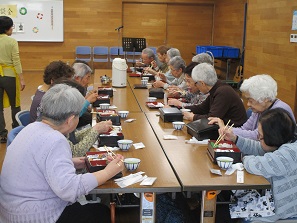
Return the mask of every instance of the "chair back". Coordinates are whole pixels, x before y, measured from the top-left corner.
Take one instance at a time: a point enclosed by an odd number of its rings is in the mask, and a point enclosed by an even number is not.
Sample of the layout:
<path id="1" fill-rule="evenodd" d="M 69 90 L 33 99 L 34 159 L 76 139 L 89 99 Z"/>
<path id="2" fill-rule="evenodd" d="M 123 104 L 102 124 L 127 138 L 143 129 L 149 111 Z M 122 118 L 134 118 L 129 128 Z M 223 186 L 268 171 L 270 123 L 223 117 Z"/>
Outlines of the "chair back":
<path id="1" fill-rule="evenodd" d="M 23 126 L 19 126 L 17 127 L 12 129 L 8 134 L 7 139 L 6 148 L 10 145 L 19 132 L 25 127 Z"/>
<path id="2" fill-rule="evenodd" d="M 30 111 L 26 110 L 22 111 L 19 111 L 15 116 L 16 120 L 20 126 L 27 126 L 30 122 Z"/>
<path id="3" fill-rule="evenodd" d="M 77 46 L 76 49 L 76 60 L 82 60 L 86 62 L 90 62 L 92 58 L 90 57 L 92 57 L 92 53 L 91 48 L 90 46 Z"/>
<path id="4" fill-rule="evenodd" d="M 110 61 L 111 63 L 114 59 L 115 58 L 120 58 L 124 59 L 124 56 L 123 47 L 110 47 L 110 52 L 109 50 L 110 57 Z M 119 53 L 118 51 L 119 48 Z"/>
<path id="5" fill-rule="evenodd" d="M 94 46 L 93 49 L 93 62 L 108 62 L 109 58 L 108 55 L 109 55 L 108 51 L 108 47 L 104 46 Z"/>

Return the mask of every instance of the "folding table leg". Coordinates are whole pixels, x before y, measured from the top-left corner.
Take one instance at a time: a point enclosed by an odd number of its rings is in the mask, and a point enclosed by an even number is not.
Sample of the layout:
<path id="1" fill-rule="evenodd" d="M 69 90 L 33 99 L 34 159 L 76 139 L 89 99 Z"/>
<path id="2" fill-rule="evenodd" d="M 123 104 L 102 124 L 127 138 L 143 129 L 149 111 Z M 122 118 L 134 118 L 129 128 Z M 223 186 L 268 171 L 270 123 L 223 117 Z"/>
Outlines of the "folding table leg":
<path id="1" fill-rule="evenodd" d="M 218 191 L 204 191 L 206 190 L 202 191 L 202 197 L 201 208 L 201 212 L 200 223 L 215 223 L 216 207 L 216 196 L 218 193 Z"/>

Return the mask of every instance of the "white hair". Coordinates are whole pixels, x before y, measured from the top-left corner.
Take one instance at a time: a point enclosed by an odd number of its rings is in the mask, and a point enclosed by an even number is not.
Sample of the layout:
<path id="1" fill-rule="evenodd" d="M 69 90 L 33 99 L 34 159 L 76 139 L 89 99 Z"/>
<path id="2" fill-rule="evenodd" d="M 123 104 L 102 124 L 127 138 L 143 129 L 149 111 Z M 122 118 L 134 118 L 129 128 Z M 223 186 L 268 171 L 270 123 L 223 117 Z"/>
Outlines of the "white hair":
<path id="1" fill-rule="evenodd" d="M 183 57 L 178 56 L 174 56 L 176 57 L 171 58 L 169 62 L 169 66 L 170 64 L 175 70 L 179 70 L 181 67 L 183 73 L 185 69 L 185 66 L 186 68 L 185 61 L 181 58 Z"/>
<path id="2" fill-rule="evenodd" d="M 156 59 L 156 57 L 153 50 L 150 48 L 146 48 L 142 50 L 142 53 L 147 55 L 149 57 L 147 58 L 152 58 Z"/>
<path id="3" fill-rule="evenodd" d="M 196 55 L 192 58 L 192 62 L 196 62 L 200 64 L 201 63 L 208 63 L 212 65 L 213 65 L 213 58 L 207 53 L 201 53 Z"/>
<path id="4" fill-rule="evenodd" d="M 193 71 L 192 72 L 192 78 L 195 82 L 202 81 L 207 85 L 210 86 L 214 86 L 218 80 L 216 72 L 214 68 L 211 64 L 205 63 L 201 63 L 194 67 Z"/>
<path id="5" fill-rule="evenodd" d="M 93 72 L 92 71 L 92 69 L 87 65 L 83 63 L 74 63 L 73 66 L 72 66 L 75 72 L 74 77 L 73 75 L 73 80 L 75 77 L 79 77 L 82 78 L 89 73 Z"/>
<path id="6" fill-rule="evenodd" d="M 269 75 L 265 74 L 261 74 L 250 77 L 249 79 L 244 80 L 240 88 L 240 91 L 249 94 L 251 98 L 255 100 L 260 103 L 267 99 L 271 101 L 275 100 L 275 99 L 277 95 L 277 84 L 275 80 Z"/>
<path id="7" fill-rule="evenodd" d="M 79 115 L 85 101 L 85 100 L 81 93 L 76 89 L 65 84 L 56 84 L 47 91 L 42 98 L 40 107 L 41 113 L 41 118 L 49 121 L 58 126 L 62 124 L 72 115 L 78 116 Z"/>
<path id="8" fill-rule="evenodd" d="M 167 55 L 170 59 L 176 56 L 181 56 L 180 51 L 176 48 L 171 48 L 167 51 Z"/>

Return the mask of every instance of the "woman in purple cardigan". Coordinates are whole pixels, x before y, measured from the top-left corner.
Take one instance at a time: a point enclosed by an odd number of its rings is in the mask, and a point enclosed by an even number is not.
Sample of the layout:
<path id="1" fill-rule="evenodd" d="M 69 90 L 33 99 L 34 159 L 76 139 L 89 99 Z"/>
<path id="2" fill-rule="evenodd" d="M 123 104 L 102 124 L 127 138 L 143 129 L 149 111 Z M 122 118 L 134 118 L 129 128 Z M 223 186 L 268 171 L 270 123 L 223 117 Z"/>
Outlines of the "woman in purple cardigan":
<path id="1" fill-rule="evenodd" d="M 247 100 L 247 104 L 250 109 L 251 107 L 252 113 L 249 118 L 241 127 L 233 128 L 233 134 L 246 138 L 257 140 L 258 131 L 257 128 L 259 119 L 262 113 L 267 110 L 277 108 L 282 108 L 289 112 L 290 115 L 295 123 L 295 118 L 292 110 L 289 105 L 279 99 L 276 98 L 277 94 L 277 84 L 275 80 L 269 75 L 265 74 L 259 74 L 244 80 L 240 88 L 243 95 Z M 210 117 L 210 124 L 217 123 L 221 127 L 219 128 L 224 128 L 225 126 L 222 120 L 218 118 Z"/>
<path id="2" fill-rule="evenodd" d="M 37 222 L 48 223 L 64 223 L 73 222 L 77 223 L 110 222 L 110 215 L 109 210 L 104 204 L 91 204 L 81 205 L 76 201 L 81 196 L 87 194 L 96 187 L 103 184 L 118 173 L 123 170 L 122 156 L 118 154 L 113 160 L 109 159 L 109 164 L 102 170 L 92 173 L 76 174 L 76 169 L 81 169 L 85 167 L 85 157 L 72 157 L 71 149 L 66 137 L 68 134 L 76 129 L 79 119 L 79 115 L 84 103 L 85 99 L 78 90 L 63 84 L 57 84 L 48 90 L 41 99 L 41 121 L 32 123 L 25 127 L 16 137 L 7 149 L 0 177 L 0 222 L 13 223 Z"/>

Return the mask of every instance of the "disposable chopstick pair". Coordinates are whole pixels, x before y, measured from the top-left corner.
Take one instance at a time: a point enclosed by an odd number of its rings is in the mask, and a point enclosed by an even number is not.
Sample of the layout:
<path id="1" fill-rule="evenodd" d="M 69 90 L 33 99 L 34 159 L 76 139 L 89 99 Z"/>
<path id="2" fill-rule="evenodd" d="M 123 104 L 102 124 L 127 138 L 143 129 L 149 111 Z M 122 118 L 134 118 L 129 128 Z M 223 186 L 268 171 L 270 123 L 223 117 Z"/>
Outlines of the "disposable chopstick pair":
<path id="1" fill-rule="evenodd" d="M 113 152 L 113 151 L 108 148 L 109 147 L 104 146 L 105 149 L 108 155 L 114 160 L 115 158 L 113 157 L 117 155 Z M 119 161 L 124 162 L 122 159 Z M 121 166 L 119 165 L 121 164 L 117 163 L 118 166 Z"/>
<path id="2" fill-rule="evenodd" d="M 214 147 L 218 145 L 221 140 L 225 137 L 226 133 L 225 133 L 221 135 L 220 135 L 214 144 Z M 226 129 L 227 128 L 230 121 L 230 119 L 224 128 L 225 131 Z M 234 123 L 230 126 L 229 127 L 227 130 L 229 130 L 233 127 Z"/>

